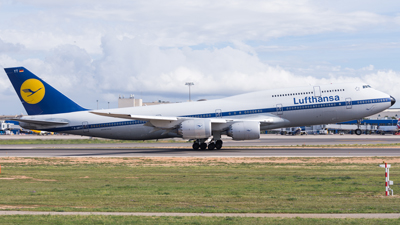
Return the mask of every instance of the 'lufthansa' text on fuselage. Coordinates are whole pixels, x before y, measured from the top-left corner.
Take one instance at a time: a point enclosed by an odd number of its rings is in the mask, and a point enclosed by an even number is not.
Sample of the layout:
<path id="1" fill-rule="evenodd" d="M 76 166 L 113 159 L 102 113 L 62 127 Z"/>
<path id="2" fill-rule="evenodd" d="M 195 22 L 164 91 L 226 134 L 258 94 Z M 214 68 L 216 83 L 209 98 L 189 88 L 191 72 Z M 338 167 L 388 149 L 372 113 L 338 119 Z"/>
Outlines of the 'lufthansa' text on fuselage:
<path id="1" fill-rule="evenodd" d="M 303 99 L 299 99 L 293 98 L 294 102 L 294 104 L 299 104 L 316 103 L 331 102 L 336 101 L 340 101 L 340 98 L 337 94 L 336 96 L 332 96 L 316 97 L 306 97 Z"/>

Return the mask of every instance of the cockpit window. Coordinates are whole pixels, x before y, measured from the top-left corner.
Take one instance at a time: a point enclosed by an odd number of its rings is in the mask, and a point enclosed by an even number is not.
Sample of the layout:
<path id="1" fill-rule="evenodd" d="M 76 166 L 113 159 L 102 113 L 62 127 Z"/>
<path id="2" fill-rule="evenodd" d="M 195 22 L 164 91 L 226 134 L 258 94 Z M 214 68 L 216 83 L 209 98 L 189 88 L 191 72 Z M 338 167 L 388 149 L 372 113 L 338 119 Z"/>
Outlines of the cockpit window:
<path id="1" fill-rule="evenodd" d="M 366 88 L 371 88 L 371 86 L 369 85 L 363 85 L 363 89 Z"/>

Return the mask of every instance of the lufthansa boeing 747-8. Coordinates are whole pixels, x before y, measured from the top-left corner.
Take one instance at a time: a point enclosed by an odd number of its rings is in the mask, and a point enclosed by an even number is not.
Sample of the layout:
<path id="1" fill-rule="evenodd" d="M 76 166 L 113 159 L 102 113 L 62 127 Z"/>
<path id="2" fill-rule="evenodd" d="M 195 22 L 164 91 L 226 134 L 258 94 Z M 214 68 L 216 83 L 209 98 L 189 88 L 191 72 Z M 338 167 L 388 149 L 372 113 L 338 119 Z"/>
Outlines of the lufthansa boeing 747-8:
<path id="1" fill-rule="evenodd" d="M 28 115 L 13 120 L 19 121 L 22 128 L 113 139 L 138 140 L 159 139 L 177 137 L 194 140 L 193 149 L 220 149 L 223 144 L 220 135 L 225 134 L 236 140 L 250 140 L 259 138 L 261 130 L 289 127 L 334 123 L 363 118 L 387 109 L 395 103 L 395 99 L 391 96 L 375 89 L 367 84 L 361 83 L 332 84 L 260 91 L 215 100 L 137 107 L 97 110 L 83 108 L 29 71 L 23 67 L 4 68 Z M 356 130 L 356 134 L 361 134 L 361 130 Z"/>

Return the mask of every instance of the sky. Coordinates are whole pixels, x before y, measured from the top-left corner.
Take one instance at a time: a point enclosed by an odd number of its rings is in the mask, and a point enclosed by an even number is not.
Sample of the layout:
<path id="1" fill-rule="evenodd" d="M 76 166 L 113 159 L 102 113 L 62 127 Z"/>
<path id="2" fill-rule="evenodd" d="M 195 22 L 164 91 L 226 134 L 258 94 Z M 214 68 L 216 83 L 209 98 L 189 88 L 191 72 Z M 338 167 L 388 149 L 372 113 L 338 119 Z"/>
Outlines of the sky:
<path id="1" fill-rule="evenodd" d="M 0 103 L 0 115 L 13 115 L 26 113 L 3 69 L 8 67 L 23 66 L 85 108 L 97 108 L 97 99 L 101 108 L 116 108 L 119 96 L 127 97 L 132 94 L 146 102 L 161 101 L 181 102 L 187 101 L 189 89 L 185 82 L 194 82 L 191 88 L 192 100 L 213 99 L 266 89 L 361 81 L 398 99 L 394 107 L 400 108 L 400 12 L 400 1 L 344 0 L 329 1 L 319 0 L 242 0 L 196 1 L 172 0 L 168 1 L 152 0 L 138 1 L 64 0 L 0 0 Z"/>

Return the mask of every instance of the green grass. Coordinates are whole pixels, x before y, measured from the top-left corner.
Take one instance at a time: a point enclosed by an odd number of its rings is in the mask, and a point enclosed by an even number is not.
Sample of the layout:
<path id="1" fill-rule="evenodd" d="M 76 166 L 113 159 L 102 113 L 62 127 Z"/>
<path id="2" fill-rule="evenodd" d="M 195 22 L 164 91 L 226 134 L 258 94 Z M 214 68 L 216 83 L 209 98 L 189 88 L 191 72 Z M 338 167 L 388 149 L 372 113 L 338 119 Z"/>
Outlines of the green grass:
<path id="1" fill-rule="evenodd" d="M 206 224 L 241 224 L 245 225 L 270 224 L 284 225 L 297 224 L 295 225 L 302 224 L 310 225 L 309 224 L 325 225 L 360 224 L 364 225 L 375 224 L 386 224 L 388 225 L 400 223 L 400 219 L 335 219 L 315 218 L 317 219 L 309 218 L 261 218 L 229 217 L 170 217 L 164 216 L 160 217 L 128 216 L 53 216 L 47 215 L 41 216 L 19 215 L 13 216 L 1 216 L 0 224 L 40 224 L 44 225 L 49 224 L 69 224 L 73 225 L 78 224 L 195 224 L 203 225 Z"/>
<path id="2" fill-rule="evenodd" d="M 384 170 L 375 164 L 319 163 L 307 162 L 282 164 L 278 158 L 276 163 L 233 163 L 215 160 L 193 163 L 159 162 L 149 158 L 123 158 L 116 162 L 105 159 L 97 159 L 98 163 L 91 163 L 89 159 L 79 162 L 72 158 L 53 159 L 49 158 L 28 158 L 24 159 L 12 158 L 1 158 L 1 171 L 0 178 L 17 178 L 12 180 L 0 179 L 0 206 L 10 206 L 24 210 L 49 211 L 108 211 L 131 212 L 206 212 L 305 213 L 400 213 L 400 197 L 384 197 Z M 395 194 L 400 190 L 399 180 L 400 164 L 392 164 L 390 174 L 396 185 L 393 187 Z"/>

